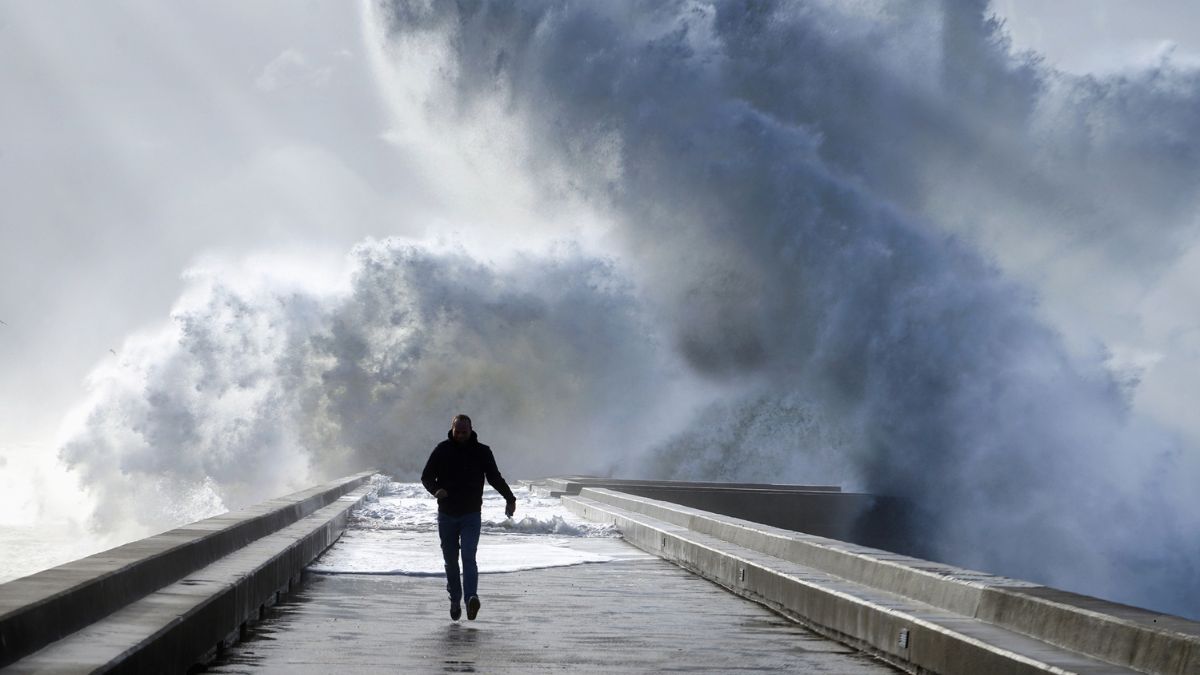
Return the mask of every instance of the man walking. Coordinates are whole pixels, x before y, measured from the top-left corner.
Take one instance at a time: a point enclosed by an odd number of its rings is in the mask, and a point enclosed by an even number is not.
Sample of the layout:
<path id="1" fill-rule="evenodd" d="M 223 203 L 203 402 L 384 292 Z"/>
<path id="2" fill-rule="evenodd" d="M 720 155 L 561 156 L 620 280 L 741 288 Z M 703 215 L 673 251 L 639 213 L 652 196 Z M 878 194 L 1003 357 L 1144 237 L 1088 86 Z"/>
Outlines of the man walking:
<path id="1" fill-rule="evenodd" d="M 499 472 L 491 448 L 479 442 L 468 416 L 460 414 L 453 418 L 447 440 L 438 444 L 430 455 L 421 477 L 423 486 L 438 499 L 438 527 L 447 578 L 447 588 L 450 598 L 450 617 L 457 622 L 461 616 L 461 601 L 465 590 L 467 601 L 467 618 L 474 621 L 480 608 L 480 602 L 477 593 L 478 573 L 476 554 L 480 534 L 482 497 L 484 479 L 506 499 L 506 516 L 512 517 L 516 509 L 516 498 Z M 462 575 L 460 580 L 458 562 L 461 549 Z"/>

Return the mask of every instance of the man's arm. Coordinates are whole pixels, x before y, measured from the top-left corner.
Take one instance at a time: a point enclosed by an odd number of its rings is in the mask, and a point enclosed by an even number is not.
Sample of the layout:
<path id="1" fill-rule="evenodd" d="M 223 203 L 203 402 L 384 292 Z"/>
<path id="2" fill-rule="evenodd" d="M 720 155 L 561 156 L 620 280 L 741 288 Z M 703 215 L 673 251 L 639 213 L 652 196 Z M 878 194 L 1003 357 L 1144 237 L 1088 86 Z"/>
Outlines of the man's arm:
<path id="1" fill-rule="evenodd" d="M 435 448 L 428 459 L 421 476 L 421 482 L 428 492 L 436 496 L 439 490 L 437 470 L 437 462 L 434 461 L 437 456 L 437 449 Z"/>
<path id="2" fill-rule="evenodd" d="M 484 471 L 486 479 L 488 483 L 510 502 L 516 499 L 514 495 L 499 471 L 493 455 L 490 450 L 486 452 Z"/>
<path id="3" fill-rule="evenodd" d="M 485 475 L 487 482 L 503 496 L 506 498 L 506 515 L 510 517 L 515 513 L 516 502 L 516 498 L 499 471 L 492 453 L 489 448 L 485 454 Z"/>

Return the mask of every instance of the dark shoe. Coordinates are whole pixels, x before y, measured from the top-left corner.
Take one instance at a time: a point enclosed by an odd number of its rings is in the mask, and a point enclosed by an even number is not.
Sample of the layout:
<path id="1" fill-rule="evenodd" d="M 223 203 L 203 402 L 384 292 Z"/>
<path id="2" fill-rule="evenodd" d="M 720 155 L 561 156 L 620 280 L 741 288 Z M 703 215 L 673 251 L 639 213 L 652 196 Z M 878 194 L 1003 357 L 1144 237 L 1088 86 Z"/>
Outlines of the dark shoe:
<path id="1" fill-rule="evenodd" d="M 462 611 L 461 606 L 458 602 L 452 602 L 450 608 L 450 615 L 452 620 L 457 621 L 461 618 Z"/>
<path id="2" fill-rule="evenodd" d="M 467 616 L 468 620 L 475 620 L 476 617 L 480 608 L 480 602 L 478 596 L 473 596 L 468 600 L 467 607 Z"/>

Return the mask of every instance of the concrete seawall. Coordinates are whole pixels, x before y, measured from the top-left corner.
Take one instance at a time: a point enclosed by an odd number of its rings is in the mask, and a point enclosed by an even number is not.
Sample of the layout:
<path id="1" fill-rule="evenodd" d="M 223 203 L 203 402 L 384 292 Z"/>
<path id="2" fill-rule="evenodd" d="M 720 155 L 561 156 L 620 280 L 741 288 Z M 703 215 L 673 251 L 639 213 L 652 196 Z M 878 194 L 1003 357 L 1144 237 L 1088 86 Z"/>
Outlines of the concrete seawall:
<path id="1" fill-rule="evenodd" d="M 910 510 L 907 504 L 899 499 L 868 494 L 842 492 L 840 486 L 634 480 L 586 477 L 549 478 L 539 483 L 540 491 L 548 496 L 577 495 L 585 488 L 613 489 L 625 493 L 697 508 L 776 527 L 918 556 L 924 553 L 919 544 L 905 537 Z"/>
<path id="2" fill-rule="evenodd" d="M 370 472 L 363 472 L 245 509 L 210 518 L 0 585 L 0 664 L 13 672 L 177 672 L 185 670 L 252 619 L 299 575 L 305 566 L 338 538 L 345 527 L 349 511 L 367 494 Z"/>
<path id="3" fill-rule="evenodd" d="M 913 672 L 958 673 L 1026 673 L 1039 672 L 1200 674 L 1200 623 L 1025 582 L 967 570 L 821 536 L 775 527 L 698 508 L 696 504 L 725 505 L 728 501 L 704 485 L 682 499 L 690 505 L 638 495 L 628 486 L 613 489 L 582 487 L 577 496 L 563 495 L 563 503 L 576 514 L 618 526 L 629 542 L 680 565 L 735 592 L 787 614 L 819 632 L 872 653 Z M 687 489 L 677 484 L 657 494 L 676 497 Z M 807 501 L 799 490 L 796 505 Z"/>
<path id="4" fill-rule="evenodd" d="M 549 478 L 531 482 L 534 487 L 556 496 L 563 494 L 576 495 L 585 487 L 617 489 L 627 491 L 641 487 L 656 488 L 680 488 L 693 491 L 705 488 L 715 488 L 725 490 L 746 490 L 799 492 L 841 492 L 841 486 L 814 484 L 810 485 L 684 481 L 611 478 L 602 478 L 590 476 L 572 476 L 559 478 Z"/>

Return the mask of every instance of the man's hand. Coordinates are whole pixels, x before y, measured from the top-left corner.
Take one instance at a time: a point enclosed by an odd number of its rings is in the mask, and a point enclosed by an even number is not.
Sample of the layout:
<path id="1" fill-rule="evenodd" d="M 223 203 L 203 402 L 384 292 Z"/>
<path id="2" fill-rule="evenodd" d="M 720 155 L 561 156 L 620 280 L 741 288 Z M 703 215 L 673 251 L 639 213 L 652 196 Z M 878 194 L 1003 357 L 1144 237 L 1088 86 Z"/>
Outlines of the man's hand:
<path id="1" fill-rule="evenodd" d="M 435 498 L 440 500 L 448 496 L 448 492 L 443 488 L 439 488 L 434 494 Z"/>
<path id="2" fill-rule="evenodd" d="M 516 510 L 517 503 L 515 499 L 506 501 L 506 505 L 505 512 L 507 517 L 512 518 Z"/>

